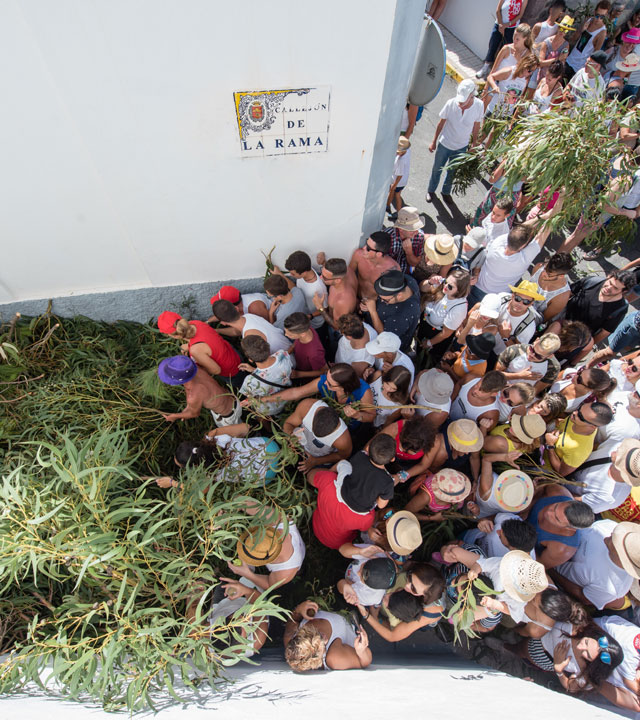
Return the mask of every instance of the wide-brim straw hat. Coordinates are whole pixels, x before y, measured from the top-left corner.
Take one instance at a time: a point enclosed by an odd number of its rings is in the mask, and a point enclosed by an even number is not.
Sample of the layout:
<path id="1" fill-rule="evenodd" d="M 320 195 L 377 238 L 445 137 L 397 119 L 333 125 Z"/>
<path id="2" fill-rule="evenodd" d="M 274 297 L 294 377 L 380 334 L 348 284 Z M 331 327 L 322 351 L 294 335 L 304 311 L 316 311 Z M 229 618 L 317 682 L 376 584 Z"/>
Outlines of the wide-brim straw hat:
<path id="1" fill-rule="evenodd" d="M 460 419 L 450 423 L 447 427 L 447 436 L 450 446 L 459 452 L 469 453 L 481 450 L 484 444 L 484 436 L 475 421 L 468 419 Z"/>
<path id="2" fill-rule="evenodd" d="M 457 248 L 453 236 L 444 234 L 432 235 L 426 238 L 424 248 L 425 254 L 430 261 L 436 264 L 444 266 L 452 264 L 457 257 Z"/>
<path id="3" fill-rule="evenodd" d="M 616 63 L 616 68 L 623 72 L 633 72 L 640 69 L 640 58 L 637 54 L 633 53 L 629 53 L 626 58 Z"/>
<path id="4" fill-rule="evenodd" d="M 522 602 L 528 602 L 549 586 L 544 566 L 531 558 L 529 554 L 520 550 L 513 550 L 506 553 L 502 558 L 500 564 L 500 578 L 505 591 L 510 597 Z"/>
<path id="5" fill-rule="evenodd" d="M 622 521 L 616 526 L 611 536 L 612 541 L 624 570 L 636 579 L 640 579 L 640 525 L 630 522 Z"/>
<path id="6" fill-rule="evenodd" d="M 397 153 L 405 152 L 411 147 L 411 143 L 409 139 L 403 136 L 401 136 L 398 141 L 397 149 Z"/>
<path id="7" fill-rule="evenodd" d="M 471 483 L 468 477 L 463 473 L 457 470 L 450 468 L 443 468 L 434 474 L 431 483 L 432 492 L 437 499 L 443 502 L 453 504 L 460 503 L 468 496 L 471 491 Z"/>
<path id="8" fill-rule="evenodd" d="M 497 502 L 504 511 L 515 513 L 520 512 L 528 507 L 533 499 L 534 487 L 532 480 L 527 474 L 515 468 L 511 468 L 501 473 L 494 481 L 494 496 Z"/>
<path id="9" fill-rule="evenodd" d="M 395 513 L 387 520 L 386 527 L 386 532 L 387 540 L 392 550 L 396 553 L 403 556 L 408 555 L 416 549 L 422 544 L 422 536 L 419 522 L 415 515 L 408 511 L 400 511 Z"/>
<path id="10" fill-rule="evenodd" d="M 513 435 L 519 440 L 527 445 L 531 445 L 536 440 L 542 437 L 546 432 L 546 423 L 542 417 L 538 414 L 526 415 L 520 415 L 514 414 L 511 418 L 510 425 Z"/>
<path id="11" fill-rule="evenodd" d="M 640 441 L 632 438 L 626 438 L 618 447 L 616 451 L 616 459 L 613 466 L 617 469 L 625 483 L 634 487 L 640 486 Z"/>
<path id="12" fill-rule="evenodd" d="M 394 226 L 399 229 L 409 231 L 415 231 L 424 227 L 424 221 L 419 214 L 417 208 L 409 206 L 405 206 L 398 211 L 398 216 Z"/>
<path id="13" fill-rule="evenodd" d="M 268 527 L 263 529 L 259 528 L 250 529 L 244 532 L 237 544 L 237 553 L 239 558 L 247 564 L 252 565 L 257 567 L 265 565 L 276 560 L 280 553 L 282 548 L 282 541 L 276 529 L 272 527 Z"/>

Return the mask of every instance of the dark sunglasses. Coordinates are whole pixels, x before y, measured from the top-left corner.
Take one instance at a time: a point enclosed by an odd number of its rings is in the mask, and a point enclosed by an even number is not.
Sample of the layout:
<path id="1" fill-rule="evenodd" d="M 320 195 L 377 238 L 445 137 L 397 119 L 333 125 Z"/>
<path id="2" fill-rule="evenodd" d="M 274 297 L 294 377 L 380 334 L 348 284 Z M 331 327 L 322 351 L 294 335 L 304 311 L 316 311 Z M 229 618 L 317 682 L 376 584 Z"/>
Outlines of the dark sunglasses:
<path id="1" fill-rule="evenodd" d="M 607 17 L 607 15 L 605 14 L 596 14 L 593 16 L 597 19 L 606 19 Z"/>
<path id="2" fill-rule="evenodd" d="M 529 298 L 524 298 L 519 295 L 515 294 L 514 293 L 513 298 L 516 302 L 517 302 L 527 306 L 531 305 L 533 303 L 533 299 Z"/>
<path id="3" fill-rule="evenodd" d="M 418 595 L 417 591 L 413 583 L 413 573 L 408 571 L 407 576 L 407 581 L 411 590 L 413 594 Z"/>
<path id="4" fill-rule="evenodd" d="M 635 359 L 628 359 L 624 361 L 633 372 L 639 372 L 640 368 L 639 369 L 637 365 L 635 365 Z"/>
<path id="5" fill-rule="evenodd" d="M 446 282 L 444 286 L 446 290 L 454 290 L 455 288 L 456 287 L 451 284 L 452 283 Z"/>
<path id="6" fill-rule="evenodd" d="M 517 406 L 518 404 L 519 403 L 513 401 L 509 398 L 508 391 L 509 390 L 502 390 L 500 394 L 503 401 L 507 406 L 512 408 Z"/>
<path id="7" fill-rule="evenodd" d="M 581 422 L 582 422 L 593 427 L 598 427 L 594 423 L 587 420 L 585 418 L 580 407 L 576 412 L 577 416 Z"/>
<path id="8" fill-rule="evenodd" d="M 535 357 L 538 361 L 542 361 L 546 358 L 545 357 L 541 355 L 532 348 L 534 347 L 530 347 L 529 351 L 531 356 Z"/>
<path id="9" fill-rule="evenodd" d="M 375 248 L 373 248 L 366 243 L 364 247 L 364 248 L 370 252 L 381 252 Z"/>

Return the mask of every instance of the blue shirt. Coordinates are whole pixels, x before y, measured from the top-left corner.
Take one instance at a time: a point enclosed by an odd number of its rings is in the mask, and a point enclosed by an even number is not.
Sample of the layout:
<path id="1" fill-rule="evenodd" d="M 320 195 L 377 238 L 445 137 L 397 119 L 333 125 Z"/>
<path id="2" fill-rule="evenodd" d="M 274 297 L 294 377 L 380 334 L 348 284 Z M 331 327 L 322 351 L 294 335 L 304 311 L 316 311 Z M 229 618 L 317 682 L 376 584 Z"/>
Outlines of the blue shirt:
<path id="1" fill-rule="evenodd" d="M 364 380 L 360 379 L 360 384 L 358 388 L 348 395 L 348 404 L 361 400 L 364 395 L 370 387 Z M 318 390 L 322 396 L 330 398 L 337 401 L 336 394 L 326 386 L 327 374 L 322 374 L 318 380 Z M 345 418 L 345 422 L 349 429 L 355 429 L 361 425 L 361 421 L 351 418 Z"/>

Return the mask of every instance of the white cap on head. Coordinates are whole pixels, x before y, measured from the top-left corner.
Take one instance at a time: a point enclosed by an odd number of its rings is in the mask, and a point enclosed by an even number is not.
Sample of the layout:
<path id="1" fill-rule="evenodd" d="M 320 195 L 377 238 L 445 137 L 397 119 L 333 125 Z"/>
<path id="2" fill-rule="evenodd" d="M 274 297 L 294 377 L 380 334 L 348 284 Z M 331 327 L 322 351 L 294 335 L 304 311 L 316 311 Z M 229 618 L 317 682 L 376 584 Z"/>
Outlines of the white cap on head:
<path id="1" fill-rule="evenodd" d="M 501 307 L 501 299 L 499 295 L 495 293 L 490 293 L 484 296 L 480 304 L 479 313 L 485 317 L 496 319 L 499 315 Z"/>
<path id="2" fill-rule="evenodd" d="M 463 237 L 463 244 L 475 250 L 480 246 L 484 246 L 486 243 L 486 230 L 482 227 L 474 227 Z"/>
<path id="3" fill-rule="evenodd" d="M 457 88 L 456 95 L 456 101 L 459 103 L 466 102 L 471 95 L 475 96 L 477 93 L 477 87 L 474 81 L 470 79 L 465 79 L 460 82 Z"/>

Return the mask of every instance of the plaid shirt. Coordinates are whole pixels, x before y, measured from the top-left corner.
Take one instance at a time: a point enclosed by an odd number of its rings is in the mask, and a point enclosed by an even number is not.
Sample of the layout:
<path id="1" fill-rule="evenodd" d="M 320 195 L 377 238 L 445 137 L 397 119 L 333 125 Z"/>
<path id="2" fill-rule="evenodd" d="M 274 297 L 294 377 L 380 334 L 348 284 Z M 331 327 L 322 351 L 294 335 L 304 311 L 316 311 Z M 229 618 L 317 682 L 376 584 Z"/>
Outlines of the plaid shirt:
<path id="1" fill-rule="evenodd" d="M 391 241 L 390 256 L 397 262 L 404 273 L 410 273 L 413 269 L 409 264 L 404 250 L 402 246 L 402 240 L 400 236 L 400 232 L 396 227 L 385 228 L 385 232 L 391 236 Z M 419 258 L 423 251 L 425 239 L 424 234 L 422 230 L 418 230 L 412 240 L 412 250 L 415 256 Z"/>

